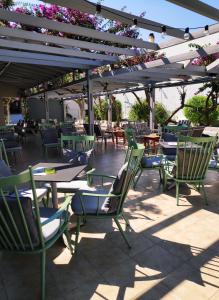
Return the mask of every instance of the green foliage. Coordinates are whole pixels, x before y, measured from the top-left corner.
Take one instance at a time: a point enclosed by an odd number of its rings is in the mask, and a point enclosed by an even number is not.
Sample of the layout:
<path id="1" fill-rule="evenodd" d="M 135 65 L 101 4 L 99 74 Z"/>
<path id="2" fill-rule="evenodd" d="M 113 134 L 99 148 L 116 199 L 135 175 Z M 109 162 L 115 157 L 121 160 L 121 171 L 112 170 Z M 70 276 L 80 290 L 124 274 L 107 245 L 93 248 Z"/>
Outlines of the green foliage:
<path id="1" fill-rule="evenodd" d="M 108 100 L 106 99 L 98 99 L 95 104 L 94 107 L 94 115 L 96 120 L 108 120 Z M 120 101 L 115 99 L 112 102 L 112 121 L 114 122 L 118 122 L 121 120 L 122 116 L 122 106 Z"/>
<path id="2" fill-rule="evenodd" d="M 146 100 L 144 100 L 140 102 L 142 103 L 137 102 L 133 105 L 129 113 L 129 117 L 130 121 L 143 121 L 147 122 L 149 120 L 149 116 L 150 110 L 148 104 Z M 169 114 L 165 108 L 161 103 L 156 103 L 155 106 L 155 123 L 158 124 L 164 124 L 164 123 L 167 119 L 169 116 Z"/>
<path id="3" fill-rule="evenodd" d="M 150 110 L 148 104 L 146 100 L 144 100 L 140 102 L 142 103 L 137 102 L 132 106 L 130 111 L 129 114 L 129 120 L 132 121 L 148 121 L 149 119 L 149 114 Z"/>
<path id="4" fill-rule="evenodd" d="M 194 96 L 186 102 L 186 105 L 189 105 L 193 107 L 184 107 L 184 114 L 186 118 L 194 124 L 197 125 L 211 125 L 215 123 L 219 118 L 219 108 L 213 109 L 214 110 L 209 109 L 212 105 L 213 104 L 211 99 L 209 99 L 208 105 L 206 108 L 206 103 L 207 97 L 205 96 Z"/>
<path id="5" fill-rule="evenodd" d="M 156 103 L 155 106 L 155 121 L 156 125 L 158 124 L 163 125 L 165 122 L 169 117 L 170 116 L 168 111 L 166 109 L 163 104 L 159 103 Z"/>

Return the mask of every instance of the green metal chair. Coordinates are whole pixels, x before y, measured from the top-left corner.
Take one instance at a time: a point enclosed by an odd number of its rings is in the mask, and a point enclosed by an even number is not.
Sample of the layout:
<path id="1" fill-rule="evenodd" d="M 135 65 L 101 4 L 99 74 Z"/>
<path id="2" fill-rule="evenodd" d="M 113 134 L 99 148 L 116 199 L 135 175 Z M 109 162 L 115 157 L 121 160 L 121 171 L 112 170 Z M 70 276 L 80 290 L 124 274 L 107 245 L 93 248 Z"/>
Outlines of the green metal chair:
<path id="1" fill-rule="evenodd" d="M 207 197 L 204 186 L 204 180 L 209 166 L 209 162 L 212 156 L 213 152 L 216 142 L 217 137 L 197 137 L 179 136 L 177 144 L 176 161 L 174 162 L 163 159 L 162 171 L 163 175 L 163 186 L 165 192 L 167 185 L 167 180 L 169 179 L 173 180 L 176 184 L 176 193 L 177 205 L 179 205 L 179 188 L 181 183 L 187 183 L 192 185 L 199 190 L 201 188 L 203 192 L 206 205 L 208 204 Z"/>
<path id="2" fill-rule="evenodd" d="M 0 139 L 0 160 L 4 160 L 7 166 L 10 168 L 7 154 L 4 143 L 3 139 Z"/>
<path id="3" fill-rule="evenodd" d="M 103 182 L 103 178 L 114 180 L 112 185 L 109 191 L 105 192 L 101 189 L 97 188 L 95 192 L 91 192 L 84 190 L 80 190 L 73 196 L 71 206 L 72 210 L 76 216 L 77 220 L 77 225 L 75 243 L 75 252 L 77 249 L 81 223 L 84 219 L 95 218 L 110 218 L 114 220 L 121 234 L 129 248 L 131 247 L 125 235 L 119 222 L 120 217 L 124 218 L 127 227 L 129 226 L 129 222 L 123 212 L 123 206 L 127 195 L 130 188 L 134 183 L 134 179 L 144 152 L 144 149 L 134 149 L 132 148 L 127 151 L 125 162 L 119 172 L 117 176 L 113 176 L 94 173 L 88 175 L 94 177 L 101 177 Z"/>
<path id="4" fill-rule="evenodd" d="M 12 170 L 9 164 L 7 153 L 5 148 L 4 141 L 2 140 L 0 140 L 0 178 L 3 177 L 12 176 L 13 174 Z M 48 202 L 49 196 L 49 192 L 48 194 L 47 188 L 42 187 L 38 187 L 36 190 L 38 201 L 43 201 L 44 206 L 46 206 Z M 20 188 L 19 193 L 23 196 L 30 197 L 32 200 L 33 198 L 32 190 L 25 187 L 21 189 Z"/>
<path id="5" fill-rule="evenodd" d="M 65 135 L 61 134 L 61 149 L 67 148 L 68 149 L 76 151 L 82 151 L 84 152 L 94 149 L 95 138 L 94 136 L 84 135 Z"/>
<path id="6" fill-rule="evenodd" d="M 69 248 L 72 253 L 72 247 L 70 241 L 70 237 L 67 228 L 69 217 L 70 216 L 68 210 L 71 199 L 70 197 L 66 198 L 60 209 L 46 208 L 39 207 L 31 167 L 28 168 L 30 169 L 18 175 L 5 178 L 0 178 L 0 251 L 4 251 L 13 253 L 28 254 L 39 254 L 41 257 L 41 300 L 45 300 L 45 276 L 46 254 L 47 249 L 51 247 L 63 233 L 65 234 L 67 239 Z M 20 196 L 18 189 L 18 187 L 23 184 L 30 184 L 33 194 L 33 200 L 27 197 Z M 8 195 L 8 190 L 15 192 L 13 196 Z"/>
<path id="7" fill-rule="evenodd" d="M 139 167 L 139 169 L 136 175 L 137 175 L 136 179 L 135 180 L 134 186 L 135 188 L 144 170 L 145 169 L 149 169 L 147 170 L 154 169 L 158 169 L 160 177 L 160 182 L 161 180 L 161 169 L 162 155 L 153 155 L 145 154 L 142 158 L 141 163 Z M 145 150 L 144 145 L 142 144 L 137 143 L 135 138 L 134 131 L 133 129 L 129 128 L 125 130 L 125 132 L 126 138 L 128 142 L 128 148 L 130 148 L 132 147 L 136 149 L 144 149 L 144 151 L 148 152 L 148 149 Z"/>
<path id="8" fill-rule="evenodd" d="M 93 136 L 83 136 L 65 135 L 61 134 L 61 150 L 67 152 L 67 153 L 66 157 L 68 161 L 73 161 L 71 162 L 76 164 L 81 162 L 78 161 L 78 160 L 80 153 L 90 152 L 90 154 L 88 155 L 85 163 L 88 162 L 88 165 L 87 170 L 93 169 L 92 168 L 90 161 L 90 156 L 92 153 L 94 146 L 95 141 L 95 137 Z M 87 181 L 85 180 L 74 180 L 70 182 L 58 182 L 57 185 L 57 191 L 64 194 L 69 193 L 74 193 L 78 190 L 81 189 L 88 189 L 92 191 L 93 189 L 88 187 Z M 82 178 L 86 176 L 86 173 L 82 173 L 75 179 L 84 179 Z M 50 192 L 51 188 L 50 184 L 46 184 L 47 189 L 48 187 L 48 192 Z"/>

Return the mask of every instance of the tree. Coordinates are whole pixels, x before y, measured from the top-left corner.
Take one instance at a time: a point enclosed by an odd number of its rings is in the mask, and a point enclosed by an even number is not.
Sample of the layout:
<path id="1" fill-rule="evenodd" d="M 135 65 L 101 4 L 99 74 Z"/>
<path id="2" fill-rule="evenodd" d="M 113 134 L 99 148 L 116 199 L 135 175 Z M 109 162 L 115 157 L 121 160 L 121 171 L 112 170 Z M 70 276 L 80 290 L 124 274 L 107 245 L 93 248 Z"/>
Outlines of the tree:
<path id="1" fill-rule="evenodd" d="M 97 97 L 94 101 L 94 113 L 95 119 L 100 120 L 108 120 L 108 100 L 106 99 L 102 99 L 99 97 Z M 112 121 L 117 123 L 121 120 L 122 116 L 122 106 L 120 101 L 114 98 L 112 100 Z"/>
<path id="2" fill-rule="evenodd" d="M 194 124 L 197 125 L 211 125 L 216 121 L 219 119 L 219 109 L 216 105 L 216 107 L 214 110 L 210 109 L 212 107 L 213 103 L 212 99 L 209 98 L 205 96 L 196 95 L 190 99 L 186 102 L 186 106 L 184 109 L 184 113 L 186 118 Z"/>

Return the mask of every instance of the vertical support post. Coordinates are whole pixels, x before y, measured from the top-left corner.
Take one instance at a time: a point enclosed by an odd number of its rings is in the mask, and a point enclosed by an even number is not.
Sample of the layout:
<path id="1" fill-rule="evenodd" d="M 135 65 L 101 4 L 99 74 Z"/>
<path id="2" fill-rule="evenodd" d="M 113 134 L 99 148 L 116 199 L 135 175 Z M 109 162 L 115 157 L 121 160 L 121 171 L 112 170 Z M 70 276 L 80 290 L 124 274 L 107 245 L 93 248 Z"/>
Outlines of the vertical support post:
<path id="1" fill-rule="evenodd" d="M 44 98 L 45 112 L 46 121 L 49 121 L 49 108 L 48 97 L 47 92 L 44 92 Z"/>
<path id="2" fill-rule="evenodd" d="M 108 127 L 111 128 L 112 126 L 112 95 L 110 95 L 112 94 L 108 95 Z"/>
<path id="3" fill-rule="evenodd" d="M 150 93 L 150 120 L 149 124 L 150 126 L 150 130 L 152 131 L 154 130 L 155 118 L 155 89 L 151 88 Z"/>
<path id="4" fill-rule="evenodd" d="M 4 109 L 4 105 L 3 98 L 0 98 L 0 125 L 5 125 L 5 118 Z"/>
<path id="5" fill-rule="evenodd" d="M 94 119 L 93 102 L 93 83 L 91 79 L 90 80 L 91 71 L 89 70 L 86 71 L 87 83 L 87 94 L 88 112 L 88 116 L 89 130 L 89 134 L 92 135 L 94 134 Z"/>

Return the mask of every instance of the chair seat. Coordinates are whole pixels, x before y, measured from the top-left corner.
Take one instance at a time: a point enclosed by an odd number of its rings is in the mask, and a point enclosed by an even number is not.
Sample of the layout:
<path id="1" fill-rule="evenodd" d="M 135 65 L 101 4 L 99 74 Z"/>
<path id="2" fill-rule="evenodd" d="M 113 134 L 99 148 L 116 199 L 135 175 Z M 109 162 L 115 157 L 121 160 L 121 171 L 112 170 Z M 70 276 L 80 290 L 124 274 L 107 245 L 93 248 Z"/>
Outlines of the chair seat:
<path id="1" fill-rule="evenodd" d="M 23 197 L 27 197 L 32 199 L 30 200 L 33 200 L 33 194 L 31 189 L 26 189 L 28 190 L 23 189 L 25 190 L 19 190 L 19 195 Z M 47 192 L 47 189 L 45 188 L 38 188 L 34 191 L 36 191 L 37 198 L 39 199 L 45 196 L 46 196 Z M 15 197 L 15 194 L 13 194 L 9 196 Z"/>
<path id="2" fill-rule="evenodd" d="M 96 191 L 96 188 L 94 187 L 90 187 L 87 182 L 86 180 L 73 180 L 75 181 L 67 182 L 58 182 L 57 185 L 57 190 L 61 192 L 63 192 L 70 193 L 75 192 L 79 190 L 85 190 L 90 192 L 91 191 Z M 51 185 L 49 184 L 44 185 L 49 188 L 51 188 Z"/>
<path id="3" fill-rule="evenodd" d="M 62 218 L 57 218 L 47 224 L 43 226 L 42 227 L 42 233 L 45 241 L 47 241 L 54 237 L 58 231 L 61 226 L 63 225 L 66 214 L 65 215 L 64 213 Z M 41 223 L 45 222 L 48 218 L 52 217 L 57 211 L 59 209 L 49 208 L 39 208 L 40 214 L 40 219 Z"/>
<path id="4" fill-rule="evenodd" d="M 144 156 L 142 159 L 141 164 L 142 168 L 150 168 L 157 167 L 161 166 L 162 156 Z"/>
<path id="5" fill-rule="evenodd" d="M 83 206 L 86 214 L 94 214 L 98 211 L 99 214 L 105 214 L 108 212 L 109 208 L 109 198 L 105 197 L 99 197 L 99 203 L 98 201 L 98 197 L 90 196 L 83 196 Z M 81 193 L 84 192 L 92 193 L 91 191 L 83 190 L 81 191 L 76 193 L 72 198 L 71 206 L 72 210 L 74 213 L 79 215 L 83 214 L 83 210 L 81 205 L 80 196 Z M 94 194 L 96 193 L 101 194 L 107 194 L 107 192 L 103 190 L 96 190 Z"/>

